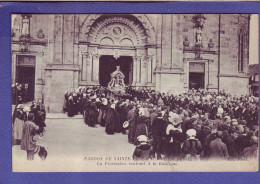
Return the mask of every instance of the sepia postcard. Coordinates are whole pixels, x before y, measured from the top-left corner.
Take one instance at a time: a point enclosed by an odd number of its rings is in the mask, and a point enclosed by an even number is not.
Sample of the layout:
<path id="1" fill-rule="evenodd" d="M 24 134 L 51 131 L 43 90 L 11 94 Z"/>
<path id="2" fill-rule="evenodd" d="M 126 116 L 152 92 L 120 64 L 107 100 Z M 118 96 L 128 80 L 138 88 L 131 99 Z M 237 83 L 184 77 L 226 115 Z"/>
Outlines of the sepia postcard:
<path id="1" fill-rule="evenodd" d="M 11 57 L 12 129 L 12 172 L 236 172 L 240 171 L 253 172 L 258 171 L 259 163 L 258 86 L 259 80 L 258 52 L 259 14 L 210 14 L 204 13 L 182 14 L 50 14 L 16 13 L 11 15 Z"/>

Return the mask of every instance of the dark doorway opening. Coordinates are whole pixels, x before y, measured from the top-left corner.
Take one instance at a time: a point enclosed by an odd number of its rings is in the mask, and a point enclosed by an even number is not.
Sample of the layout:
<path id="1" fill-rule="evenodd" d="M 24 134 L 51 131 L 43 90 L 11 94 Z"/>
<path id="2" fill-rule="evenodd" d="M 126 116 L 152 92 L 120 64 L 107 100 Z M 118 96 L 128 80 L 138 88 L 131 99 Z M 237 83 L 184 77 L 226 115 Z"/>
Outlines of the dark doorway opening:
<path id="1" fill-rule="evenodd" d="M 124 81 L 126 85 L 130 85 L 132 84 L 133 76 L 133 61 L 132 57 L 128 56 L 122 56 L 117 59 L 116 59 L 112 56 L 108 55 L 104 55 L 100 57 L 99 72 L 99 81 L 101 86 L 107 87 L 107 86 L 111 79 L 110 74 L 116 70 L 116 66 L 120 66 L 121 73 L 122 72 L 125 76 L 125 77 Z"/>
<path id="2" fill-rule="evenodd" d="M 200 73 L 190 72 L 189 75 L 189 89 L 193 89 L 191 88 L 198 89 L 204 89 L 204 73 Z"/>
<path id="3" fill-rule="evenodd" d="M 18 59 L 16 71 L 16 82 L 20 84 L 22 84 L 22 94 L 23 102 L 28 102 L 34 100 L 35 84 L 35 57 L 31 56 L 20 56 L 22 57 L 18 57 Z"/>

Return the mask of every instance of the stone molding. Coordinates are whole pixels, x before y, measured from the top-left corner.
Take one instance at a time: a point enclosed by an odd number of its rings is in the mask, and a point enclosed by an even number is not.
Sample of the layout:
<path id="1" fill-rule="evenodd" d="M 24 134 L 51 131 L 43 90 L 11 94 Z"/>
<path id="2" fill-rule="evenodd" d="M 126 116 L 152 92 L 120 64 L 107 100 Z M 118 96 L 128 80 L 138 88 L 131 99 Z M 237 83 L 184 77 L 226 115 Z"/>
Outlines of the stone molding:
<path id="1" fill-rule="evenodd" d="M 207 49 L 201 48 L 200 50 L 200 54 L 211 54 L 218 55 L 218 51 L 214 51 Z M 195 47 L 183 47 L 183 53 L 196 53 L 196 51 Z"/>
<path id="2" fill-rule="evenodd" d="M 65 71 L 63 70 L 67 71 L 65 70 L 70 71 L 80 71 L 80 66 L 78 65 L 63 65 L 59 64 L 61 65 L 58 64 L 54 65 L 56 64 L 51 65 L 53 64 L 50 64 L 46 65 L 46 66 L 44 70 L 58 70 Z"/>
<path id="3" fill-rule="evenodd" d="M 128 14 L 128 16 L 132 16 L 139 20 L 139 23 L 143 26 L 144 30 L 144 32 L 147 36 L 147 42 L 150 43 L 155 43 L 155 31 L 149 19 L 146 15 L 142 14 Z M 90 31 L 92 27 L 92 26 L 96 21 L 97 19 L 102 18 L 100 17 L 104 15 L 102 14 L 92 14 L 86 17 L 86 18 L 80 26 L 80 39 L 86 40 L 87 37 L 86 36 Z M 133 24 L 135 22 L 130 20 L 129 23 L 129 24 Z M 119 14 L 118 17 L 125 17 L 125 15 L 123 15 L 123 16 Z"/>
<path id="4" fill-rule="evenodd" d="M 250 78 L 250 77 L 246 75 L 242 75 L 228 74 L 220 74 L 216 76 L 221 77 L 230 77 L 243 78 Z"/>
<path id="5" fill-rule="evenodd" d="M 166 70 L 156 70 L 152 72 L 155 74 L 177 74 L 184 75 L 185 73 L 186 72 L 180 71 L 178 71 L 174 70 L 176 71 Z"/>

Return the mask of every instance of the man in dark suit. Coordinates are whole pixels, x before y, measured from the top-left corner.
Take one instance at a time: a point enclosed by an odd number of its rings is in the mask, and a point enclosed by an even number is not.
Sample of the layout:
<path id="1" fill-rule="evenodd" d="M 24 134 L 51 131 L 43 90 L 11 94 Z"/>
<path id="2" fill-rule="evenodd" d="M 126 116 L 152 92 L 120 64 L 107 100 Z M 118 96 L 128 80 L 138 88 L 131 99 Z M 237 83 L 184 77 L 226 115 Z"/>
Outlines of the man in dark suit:
<path id="1" fill-rule="evenodd" d="M 129 127 L 128 142 L 132 144 L 134 143 L 135 134 L 136 128 L 136 109 L 134 105 L 131 106 L 130 104 L 130 109 L 127 114 L 127 119 L 129 123 Z"/>
<path id="2" fill-rule="evenodd" d="M 218 131 L 216 135 L 216 139 L 211 142 L 210 145 L 210 158 L 217 159 L 228 159 L 229 156 L 226 144 L 223 143 L 221 139 L 222 139 L 223 135 L 223 132 L 222 131 Z"/>
<path id="3" fill-rule="evenodd" d="M 166 134 L 166 122 L 163 117 L 165 113 L 163 110 L 162 112 L 158 113 L 158 117 L 153 121 L 151 132 L 152 130 L 153 144 L 154 151 L 157 155 L 157 159 L 161 159 L 162 145 L 162 141 Z"/>

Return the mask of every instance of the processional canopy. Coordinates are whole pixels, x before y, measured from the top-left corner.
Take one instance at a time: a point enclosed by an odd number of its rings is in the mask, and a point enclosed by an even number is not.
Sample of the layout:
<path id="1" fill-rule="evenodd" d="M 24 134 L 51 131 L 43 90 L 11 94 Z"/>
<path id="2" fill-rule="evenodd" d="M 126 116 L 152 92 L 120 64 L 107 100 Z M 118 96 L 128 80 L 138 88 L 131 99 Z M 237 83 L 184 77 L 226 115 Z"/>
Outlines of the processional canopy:
<path id="1" fill-rule="evenodd" d="M 121 93 L 125 93 L 125 87 L 124 80 L 125 76 L 120 70 L 120 66 L 116 66 L 116 71 L 114 71 L 114 72 L 110 74 L 111 78 L 110 82 L 108 84 L 108 89 L 109 89 L 114 92 Z"/>

